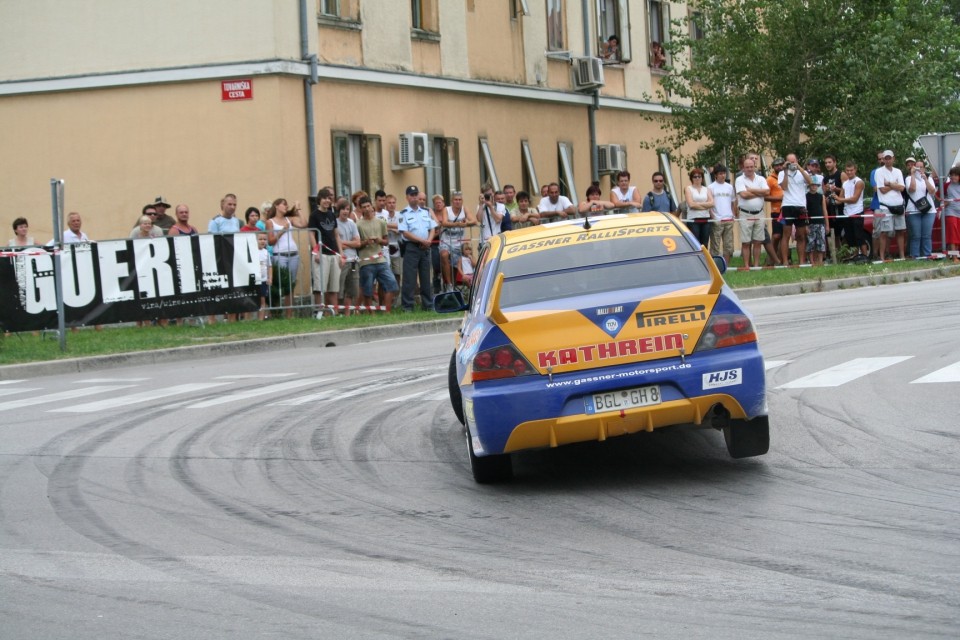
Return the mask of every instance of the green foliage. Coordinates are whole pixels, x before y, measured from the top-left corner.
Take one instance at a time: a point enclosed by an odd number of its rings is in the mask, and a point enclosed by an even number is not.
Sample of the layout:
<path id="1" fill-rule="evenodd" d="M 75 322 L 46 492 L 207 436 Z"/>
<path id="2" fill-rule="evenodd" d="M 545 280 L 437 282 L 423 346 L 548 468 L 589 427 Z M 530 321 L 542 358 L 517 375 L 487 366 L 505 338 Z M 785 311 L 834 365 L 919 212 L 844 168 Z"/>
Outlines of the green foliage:
<path id="1" fill-rule="evenodd" d="M 746 150 L 759 150 L 769 156 L 796 152 L 801 156 L 836 154 L 840 160 L 857 159 L 864 166 L 873 166 L 876 150 L 892 148 L 901 159 L 910 153 L 919 134 L 960 130 L 960 35 L 955 16 L 940 0 L 802 0 L 694 0 L 692 14 L 674 22 L 671 41 L 665 44 L 672 64 L 662 82 L 658 98 L 674 112 L 663 120 L 665 136 L 649 145 L 677 149 L 690 142 L 706 143 L 694 158 L 686 158 L 688 164 L 711 164 L 727 155 L 728 162 Z M 705 36 L 698 40 L 691 38 L 691 19 L 697 22 Z"/>

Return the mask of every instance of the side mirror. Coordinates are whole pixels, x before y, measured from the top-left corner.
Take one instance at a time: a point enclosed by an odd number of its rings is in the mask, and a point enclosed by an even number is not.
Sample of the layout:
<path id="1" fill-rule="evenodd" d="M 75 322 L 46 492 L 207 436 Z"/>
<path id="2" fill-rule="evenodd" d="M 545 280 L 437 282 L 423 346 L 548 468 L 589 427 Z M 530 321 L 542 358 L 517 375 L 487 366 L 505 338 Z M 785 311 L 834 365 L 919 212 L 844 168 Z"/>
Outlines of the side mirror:
<path id="1" fill-rule="evenodd" d="M 466 310 L 468 306 L 465 302 L 462 293 L 457 290 L 437 294 L 434 298 L 433 302 L 434 310 L 438 313 L 453 313 Z"/>
<path id="2" fill-rule="evenodd" d="M 712 256 L 712 257 L 717 267 L 721 274 L 724 274 L 727 269 L 727 264 L 725 258 L 722 256 L 716 256 Z"/>

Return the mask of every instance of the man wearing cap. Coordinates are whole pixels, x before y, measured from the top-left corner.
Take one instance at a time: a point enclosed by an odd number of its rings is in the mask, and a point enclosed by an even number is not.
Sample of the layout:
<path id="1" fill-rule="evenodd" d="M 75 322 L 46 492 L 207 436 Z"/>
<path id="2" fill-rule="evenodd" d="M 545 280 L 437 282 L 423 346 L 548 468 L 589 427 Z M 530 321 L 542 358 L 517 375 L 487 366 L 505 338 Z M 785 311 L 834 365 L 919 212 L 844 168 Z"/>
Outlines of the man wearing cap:
<path id="1" fill-rule="evenodd" d="M 878 242 L 881 259 L 886 257 L 886 248 L 889 236 L 896 236 L 901 259 L 904 257 L 904 247 L 906 243 L 906 230 L 905 209 L 903 195 L 906 187 L 902 172 L 894 166 L 894 153 L 889 149 L 883 151 L 881 155 L 883 164 L 874 171 L 874 178 L 879 207 L 874 212 L 874 235 Z"/>
<path id="2" fill-rule="evenodd" d="M 421 304 L 423 310 L 433 310 L 433 296 L 431 284 L 431 245 L 437 224 L 430 211 L 420 206 L 419 201 L 420 192 L 416 185 L 407 186 L 405 193 L 409 205 L 400 212 L 400 220 L 398 224 L 398 231 L 405 241 L 405 248 L 403 258 L 403 268 L 401 302 L 404 311 L 414 311 L 415 295 L 418 278 L 420 290 Z"/>
<path id="3" fill-rule="evenodd" d="M 174 218 L 168 215 L 167 210 L 172 206 L 165 202 L 162 196 L 157 196 L 152 206 L 156 209 L 157 215 L 154 219 L 154 228 L 160 228 L 163 234 L 167 234 L 169 230 L 175 223 Z"/>

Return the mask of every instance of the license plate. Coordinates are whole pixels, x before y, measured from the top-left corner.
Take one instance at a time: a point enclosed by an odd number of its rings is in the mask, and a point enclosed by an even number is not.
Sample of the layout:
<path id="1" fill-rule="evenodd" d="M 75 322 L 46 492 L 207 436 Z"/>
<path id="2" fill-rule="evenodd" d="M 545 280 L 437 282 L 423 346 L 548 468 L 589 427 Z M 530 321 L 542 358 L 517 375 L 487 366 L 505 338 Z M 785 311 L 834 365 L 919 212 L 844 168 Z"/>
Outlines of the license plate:
<path id="1" fill-rule="evenodd" d="M 630 389 L 592 394 L 584 399 L 586 412 L 588 414 L 617 411 L 634 408 L 659 404 L 662 403 L 659 384 Z"/>

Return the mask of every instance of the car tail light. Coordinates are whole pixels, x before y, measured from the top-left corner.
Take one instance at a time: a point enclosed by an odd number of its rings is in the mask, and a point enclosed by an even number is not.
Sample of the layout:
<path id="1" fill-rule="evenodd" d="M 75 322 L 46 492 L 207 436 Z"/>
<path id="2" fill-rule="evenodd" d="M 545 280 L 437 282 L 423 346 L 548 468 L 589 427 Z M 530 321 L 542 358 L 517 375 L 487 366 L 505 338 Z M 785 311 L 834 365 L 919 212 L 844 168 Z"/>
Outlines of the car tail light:
<path id="1" fill-rule="evenodd" d="M 473 360 L 472 371 L 472 381 L 499 379 L 534 374 L 536 372 L 526 359 L 511 345 L 506 345 L 478 352 Z"/>
<path id="2" fill-rule="evenodd" d="M 717 314 L 711 316 L 696 347 L 695 352 L 705 351 L 747 343 L 754 342 L 758 339 L 750 318 L 743 314 Z"/>

